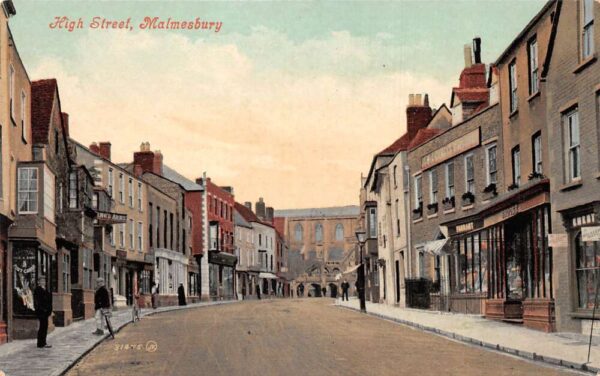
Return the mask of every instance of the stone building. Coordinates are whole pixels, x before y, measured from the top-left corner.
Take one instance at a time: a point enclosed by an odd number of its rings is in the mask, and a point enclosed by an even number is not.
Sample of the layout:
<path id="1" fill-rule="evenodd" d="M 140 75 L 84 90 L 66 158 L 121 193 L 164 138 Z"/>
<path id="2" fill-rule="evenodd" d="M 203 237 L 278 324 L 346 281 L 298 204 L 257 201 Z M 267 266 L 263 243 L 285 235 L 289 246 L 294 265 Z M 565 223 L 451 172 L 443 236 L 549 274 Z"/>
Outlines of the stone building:
<path id="1" fill-rule="evenodd" d="M 545 132 L 548 138 L 549 163 L 544 164 L 544 174 L 549 174 L 552 212 L 550 221 L 553 233 L 567 238 L 552 247 L 551 260 L 553 267 L 549 276 L 555 303 L 556 329 L 560 331 L 575 331 L 589 334 L 600 265 L 600 239 L 598 235 L 600 220 L 600 64 L 597 60 L 600 47 L 600 3 L 591 0 L 557 1 L 552 9 L 555 19 L 551 33 L 553 41 L 551 58 L 545 59 L 542 74 L 546 82 L 542 87 L 542 96 L 546 96 Z"/>
<path id="2" fill-rule="evenodd" d="M 363 180 L 361 190 L 361 204 L 363 227 L 366 231 L 367 239 L 365 249 L 367 293 L 367 300 L 384 302 L 391 305 L 405 305 L 405 279 L 412 277 L 409 244 L 410 235 L 408 218 L 409 208 L 408 163 L 407 156 L 408 148 L 412 140 L 418 135 L 420 130 L 431 122 L 431 129 L 437 129 L 450 124 L 450 113 L 444 105 L 435 112 L 430 108 L 427 95 L 423 96 L 411 94 L 406 112 L 407 131 L 390 145 L 374 156 L 369 172 Z"/>
<path id="3" fill-rule="evenodd" d="M 257 284 L 257 278 L 260 271 L 260 267 L 257 261 L 258 249 L 255 247 L 253 225 L 239 212 L 244 212 L 245 207 L 236 202 L 234 206 L 234 230 L 235 238 L 234 243 L 238 260 L 236 271 L 236 291 L 239 299 L 248 299 L 255 296 L 255 287 Z M 245 216 L 248 217 L 248 212 Z"/>
<path id="4" fill-rule="evenodd" d="M 343 272 L 349 267 L 354 266 L 356 246 L 355 230 L 359 227 L 357 220 L 360 211 L 358 206 L 345 206 L 342 207 L 279 210 L 275 211 L 275 218 L 285 218 L 284 235 L 285 242 L 289 245 L 288 266 L 290 277 L 294 279 L 291 288 L 297 293 L 299 285 L 303 286 L 304 296 L 322 296 L 324 288 L 327 295 L 336 297 L 339 292 Z M 353 275 L 348 275 L 347 278 L 355 281 Z"/>

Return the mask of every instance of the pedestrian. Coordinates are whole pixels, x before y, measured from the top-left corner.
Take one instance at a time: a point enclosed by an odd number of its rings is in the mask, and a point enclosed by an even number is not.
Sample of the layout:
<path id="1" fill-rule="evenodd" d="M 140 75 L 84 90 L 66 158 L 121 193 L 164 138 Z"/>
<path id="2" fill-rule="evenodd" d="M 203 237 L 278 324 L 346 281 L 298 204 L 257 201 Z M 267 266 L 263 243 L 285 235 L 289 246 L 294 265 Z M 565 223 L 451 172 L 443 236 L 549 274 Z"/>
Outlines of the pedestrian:
<path id="1" fill-rule="evenodd" d="M 257 299 L 259 299 L 260 301 L 261 297 L 260 287 L 258 283 L 256 286 L 256 291 Z"/>
<path id="2" fill-rule="evenodd" d="M 151 292 L 152 308 L 155 309 L 157 308 L 158 292 L 159 291 L 158 284 L 157 284 L 153 282 L 152 289 L 151 287 Z"/>
<path id="3" fill-rule="evenodd" d="M 182 282 L 180 284 L 178 288 L 178 296 L 179 306 L 185 306 L 186 304 L 185 290 Z"/>
<path id="4" fill-rule="evenodd" d="M 94 298 L 95 302 L 95 309 L 96 331 L 92 333 L 100 336 L 104 334 L 103 330 L 104 326 L 103 317 L 104 316 L 103 311 L 110 309 L 111 305 L 109 293 L 105 286 L 103 278 L 97 278 L 96 283 L 97 287 Z"/>
<path id="5" fill-rule="evenodd" d="M 348 291 L 350 286 L 346 279 L 345 278 L 341 286 L 342 290 L 342 301 L 344 301 L 344 298 L 347 302 L 348 300 Z"/>
<path id="6" fill-rule="evenodd" d="M 326 288 L 324 287 L 321 289 L 322 293 L 322 297 L 326 297 Z"/>
<path id="7" fill-rule="evenodd" d="M 46 288 L 46 280 L 44 276 L 41 276 L 38 284 L 34 291 L 34 305 L 35 313 L 39 321 L 39 327 L 37 337 L 37 348 L 51 348 L 51 345 L 47 344 L 46 340 L 47 334 L 49 317 L 52 315 L 52 295 Z"/>

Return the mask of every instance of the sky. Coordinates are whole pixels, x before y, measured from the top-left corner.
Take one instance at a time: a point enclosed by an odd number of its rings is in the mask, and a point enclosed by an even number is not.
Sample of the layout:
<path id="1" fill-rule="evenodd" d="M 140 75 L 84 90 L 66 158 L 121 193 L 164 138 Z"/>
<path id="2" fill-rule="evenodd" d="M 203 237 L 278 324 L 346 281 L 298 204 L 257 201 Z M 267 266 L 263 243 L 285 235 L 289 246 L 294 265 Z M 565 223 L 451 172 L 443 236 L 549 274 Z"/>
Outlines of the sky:
<path id="1" fill-rule="evenodd" d="M 463 46 L 477 36 L 482 38 L 482 61 L 492 63 L 544 4 L 543 0 L 492 0 L 304 2 L 100 1 L 13 0 L 18 14 L 10 20 L 10 28 L 31 80 L 54 77 L 58 80 L 62 109 L 70 115 L 70 136 L 87 145 L 95 141 L 111 141 L 114 162 L 129 162 L 142 142 L 150 142 L 152 149 L 162 151 L 166 164 L 193 180 L 205 171 L 218 185 L 233 186 L 237 202 L 264 200 L 277 209 L 358 205 L 361 173 L 367 174 L 373 156 L 403 134 L 405 127 L 405 109 L 409 93 L 428 93 L 433 108 L 448 102 L 463 65 Z M 174 20 L 223 22 L 220 30 L 150 30 L 137 27 L 148 16 Z M 132 30 L 105 30 L 88 28 L 95 16 L 117 21 L 131 19 Z M 56 17 L 65 16 L 74 21 L 81 19 L 85 27 L 71 31 L 49 27 Z"/>

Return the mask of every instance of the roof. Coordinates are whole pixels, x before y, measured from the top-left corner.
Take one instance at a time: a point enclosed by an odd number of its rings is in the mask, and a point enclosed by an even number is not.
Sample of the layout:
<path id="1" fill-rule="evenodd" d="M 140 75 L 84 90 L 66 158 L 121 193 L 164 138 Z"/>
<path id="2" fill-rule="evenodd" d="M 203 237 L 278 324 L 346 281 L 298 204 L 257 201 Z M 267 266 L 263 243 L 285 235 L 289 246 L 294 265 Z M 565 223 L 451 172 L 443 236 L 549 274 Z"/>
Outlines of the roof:
<path id="1" fill-rule="evenodd" d="M 285 225 L 285 218 L 283 217 L 276 217 L 274 218 L 273 219 L 273 223 L 277 233 L 283 238 L 283 234 L 285 233 L 284 229 Z"/>
<path id="2" fill-rule="evenodd" d="M 377 156 L 388 155 L 394 155 L 398 152 L 407 150 L 408 147 L 410 143 L 410 138 L 407 132 L 404 135 L 399 138 L 386 148 L 377 154 Z"/>
<path id="3" fill-rule="evenodd" d="M 265 225 L 265 226 L 274 227 L 273 224 L 269 223 L 270 222 L 261 221 L 250 209 L 243 205 L 237 202 L 235 202 L 234 207 L 235 209 L 245 221 L 252 223 L 257 223 Z"/>
<path id="4" fill-rule="evenodd" d="M 410 151 L 411 150 L 421 145 L 437 135 L 444 132 L 444 130 L 442 129 L 435 129 L 423 128 L 425 129 L 420 129 L 417 133 L 415 137 L 411 142 L 409 146 Z"/>
<path id="5" fill-rule="evenodd" d="M 502 63 L 502 62 L 518 44 L 536 24 L 537 22 L 541 20 L 544 14 L 553 6 L 557 3 L 558 5 L 558 11 L 560 11 L 560 7 L 561 1 L 553 0 L 548 0 L 544 6 L 531 20 L 525 27 L 513 40 L 510 44 L 502 53 L 498 58 L 494 64 L 494 65 L 498 65 Z M 557 19 L 554 23 L 556 24 Z"/>
<path id="6" fill-rule="evenodd" d="M 57 83 L 56 79 L 45 79 L 31 82 L 31 93 L 32 97 L 31 102 L 31 114 L 32 136 L 33 143 L 48 144 L 48 134 L 55 95 L 57 88 Z"/>
<path id="7" fill-rule="evenodd" d="M 234 225 L 237 226 L 248 228 L 252 229 L 252 226 L 249 222 L 245 220 L 241 214 L 236 210 L 234 210 Z"/>
<path id="8" fill-rule="evenodd" d="M 180 174 L 176 171 L 168 166 L 163 164 L 163 176 L 169 180 L 177 183 L 183 187 L 187 191 L 203 191 L 204 189 L 202 185 L 196 183 Z"/>
<path id="9" fill-rule="evenodd" d="M 275 217 L 297 218 L 300 217 L 337 217 L 341 216 L 354 217 L 358 216 L 360 213 L 360 207 L 356 205 L 350 205 L 346 206 L 333 207 L 321 208 L 294 209 L 280 210 L 275 210 Z"/>

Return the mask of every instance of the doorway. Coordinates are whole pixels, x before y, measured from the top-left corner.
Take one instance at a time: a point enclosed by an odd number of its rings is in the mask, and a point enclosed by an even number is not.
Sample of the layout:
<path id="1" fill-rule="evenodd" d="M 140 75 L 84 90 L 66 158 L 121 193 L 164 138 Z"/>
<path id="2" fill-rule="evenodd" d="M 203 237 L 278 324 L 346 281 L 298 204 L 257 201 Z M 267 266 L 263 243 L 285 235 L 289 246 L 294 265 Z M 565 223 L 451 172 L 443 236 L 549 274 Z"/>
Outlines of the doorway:
<path id="1" fill-rule="evenodd" d="M 329 284 L 330 297 L 335 298 L 337 298 L 338 293 L 338 289 L 336 284 L 332 283 Z"/>
<path id="2" fill-rule="evenodd" d="M 395 302 L 398 303 L 400 302 L 400 261 L 396 259 L 395 264 L 395 289 L 396 291 Z"/>

